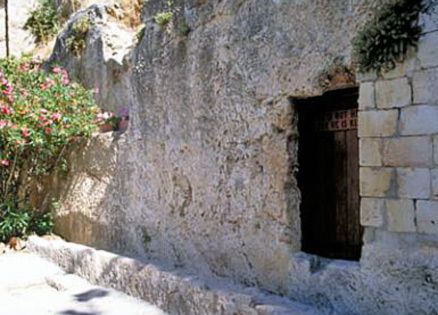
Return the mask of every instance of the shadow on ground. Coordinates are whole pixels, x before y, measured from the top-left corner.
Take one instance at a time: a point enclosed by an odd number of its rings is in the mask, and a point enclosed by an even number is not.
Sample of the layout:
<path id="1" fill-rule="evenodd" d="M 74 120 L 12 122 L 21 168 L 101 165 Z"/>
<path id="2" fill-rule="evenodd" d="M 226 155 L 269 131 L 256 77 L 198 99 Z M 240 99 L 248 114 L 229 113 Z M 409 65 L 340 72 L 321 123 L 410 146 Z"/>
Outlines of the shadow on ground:
<path id="1" fill-rule="evenodd" d="M 93 299 L 97 298 L 101 298 L 107 296 L 108 296 L 109 292 L 107 290 L 97 289 L 87 290 L 86 292 L 74 295 L 76 301 L 81 302 L 87 302 Z"/>

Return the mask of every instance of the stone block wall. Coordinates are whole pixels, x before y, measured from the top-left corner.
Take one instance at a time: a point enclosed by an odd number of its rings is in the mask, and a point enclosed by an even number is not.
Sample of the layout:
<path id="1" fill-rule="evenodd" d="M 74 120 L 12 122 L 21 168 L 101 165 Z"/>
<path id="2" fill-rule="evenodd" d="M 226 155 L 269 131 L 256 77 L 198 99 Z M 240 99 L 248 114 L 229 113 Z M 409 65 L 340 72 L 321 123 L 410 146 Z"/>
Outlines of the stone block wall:
<path id="1" fill-rule="evenodd" d="M 435 24 L 426 23 L 426 28 L 416 51 L 412 50 L 408 59 L 389 72 L 377 77 L 369 74 L 362 76 L 360 84 L 359 111 L 360 167 L 361 222 L 370 231 L 376 230 L 398 233 L 417 233 L 420 238 L 422 234 L 438 236 L 438 57 L 438 30 Z"/>

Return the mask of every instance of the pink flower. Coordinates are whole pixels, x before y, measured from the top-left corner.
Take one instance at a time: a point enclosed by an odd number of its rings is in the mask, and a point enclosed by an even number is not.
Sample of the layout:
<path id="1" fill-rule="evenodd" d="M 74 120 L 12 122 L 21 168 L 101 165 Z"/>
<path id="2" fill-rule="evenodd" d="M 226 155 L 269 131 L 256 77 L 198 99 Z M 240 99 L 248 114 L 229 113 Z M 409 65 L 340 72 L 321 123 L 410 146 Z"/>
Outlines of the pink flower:
<path id="1" fill-rule="evenodd" d="M 12 109 L 11 108 L 7 106 L 3 106 L 2 108 L 1 106 L 1 112 L 4 114 L 8 115 L 12 113 Z"/>
<path id="2" fill-rule="evenodd" d="M 41 84 L 40 87 L 42 90 L 46 90 L 53 86 L 55 83 L 53 79 L 47 78 L 45 83 Z"/>
<path id="3" fill-rule="evenodd" d="M 50 135 L 52 131 L 53 130 L 49 127 L 48 127 L 46 128 L 45 129 L 45 134 Z"/>
<path id="4" fill-rule="evenodd" d="M 9 161 L 4 159 L 5 160 L 1 160 L 0 163 L 2 166 L 7 167 L 11 164 L 10 163 Z"/>
<path id="5" fill-rule="evenodd" d="M 13 87 L 12 86 L 9 82 L 8 80 L 7 80 L 3 77 L 1 77 L 1 86 L 2 84 L 1 90 L 2 94 L 6 96 L 11 103 L 13 101 L 13 97 L 12 95 L 13 91 Z"/>
<path id="6" fill-rule="evenodd" d="M 26 127 L 22 127 L 21 129 L 21 133 L 24 138 L 26 138 L 30 136 L 30 133 L 28 128 Z"/>
<path id="7" fill-rule="evenodd" d="M 67 77 L 69 76 L 63 76 L 62 79 L 62 84 L 64 85 L 68 85 L 70 82 L 69 78 Z"/>
<path id="8" fill-rule="evenodd" d="M 2 129 L 7 126 L 8 126 L 8 122 L 4 120 L 0 120 L 0 129 Z"/>
<path id="9" fill-rule="evenodd" d="M 58 121 L 61 117 L 61 114 L 59 113 L 54 113 L 51 115 L 51 119 L 54 121 Z"/>
<path id="10" fill-rule="evenodd" d="M 41 127 L 44 127 L 52 124 L 53 122 L 52 120 L 45 118 L 47 117 L 41 116 L 40 115 L 39 120 L 42 122 L 38 125 Z"/>
<path id="11" fill-rule="evenodd" d="M 63 85 L 68 85 L 70 82 L 69 76 L 66 70 L 64 69 L 61 71 L 62 75 L 61 80 Z"/>
<path id="12" fill-rule="evenodd" d="M 29 71 L 30 69 L 30 64 L 28 63 L 22 63 L 24 64 L 20 64 L 20 70 L 23 72 Z"/>
<path id="13" fill-rule="evenodd" d="M 97 120 L 100 121 L 104 119 L 104 114 L 102 113 L 98 113 L 96 116 Z"/>
<path id="14" fill-rule="evenodd" d="M 98 122 L 107 120 L 113 117 L 114 115 L 114 113 L 110 112 L 101 112 L 96 115 L 96 117 Z"/>
<path id="15" fill-rule="evenodd" d="M 20 92 L 23 97 L 27 97 L 29 95 L 27 90 L 23 88 L 22 89 L 21 87 Z"/>
<path id="16" fill-rule="evenodd" d="M 42 114 L 46 114 L 47 112 L 47 110 L 43 108 L 41 108 L 40 111 Z"/>
<path id="17" fill-rule="evenodd" d="M 62 69 L 60 68 L 61 67 L 55 66 L 52 71 L 53 71 L 53 73 L 57 74 L 62 72 Z"/>

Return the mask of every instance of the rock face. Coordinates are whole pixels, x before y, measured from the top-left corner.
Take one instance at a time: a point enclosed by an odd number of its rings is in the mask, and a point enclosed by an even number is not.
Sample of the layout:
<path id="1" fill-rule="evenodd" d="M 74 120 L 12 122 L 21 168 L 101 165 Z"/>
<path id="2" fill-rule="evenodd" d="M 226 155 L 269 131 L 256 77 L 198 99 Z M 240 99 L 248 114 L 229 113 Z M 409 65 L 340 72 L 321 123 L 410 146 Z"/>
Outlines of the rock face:
<path id="1" fill-rule="evenodd" d="M 76 53 L 68 49 L 67 44 L 72 29 L 77 21 L 84 14 L 80 14 L 75 17 L 67 24 L 66 29 L 57 39 L 55 50 L 51 57 L 52 62 L 62 61 L 63 65 L 70 70 L 73 77 L 80 78 L 83 84 L 89 88 L 98 91 L 96 95 L 97 100 L 102 107 L 108 110 L 117 111 L 118 107 L 128 107 L 131 102 L 132 94 L 129 82 L 129 77 L 123 75 L 129 68 L 129 56 L 133 48 L 134 40 L 134 32 L 117 22 L 115 18 L 107 13 L 114 9 L 112 5 L 94 5 L 84 13 L 90 18 L 90 23 L 87 38 L 87 47 L 79 57 Z"/>
<path id="2" fill-rule="evenodd" d="M 316 7 L 299 2 L 287 3 L 268 2 L 264 3 L 227 1 L 218 3 L 180 2 L 175 10 L 179 15 L 172 25 L 160 26 L 149 19 L 155 15 L 170 9 L 154 1 L 146 3 L 144 10 L 145 31 L 131 55 L 127 52 L 132 38 L 110 20 L 105 6 L 93 6 L 85 12 L 92 20 L 86 48 L 79 58 L 64 47 L 71 28 L 80 15 L 74 17 L 65 31 L 59 36 L 51 61 L 61 63 L 89 87 L 98 87 L 100 92 L 97 98 L 104 106 L 114 109 L 122 105 L 129 105 L 131 124 L 117 155 L 118 162 L 111 183 L 115 193 L 107 194 L 103 199 L 110 200 L 104 211 L 100 206 L 95 213 L 110 211 L 120 218 L 115 220 L 127 228 L 121 249 L 133 250 L 136 255 L 164 258 L 179 264 L 192 264 L 202 270 L 236 278 L 251 284 L 262 284 L 272 290 L 286 291 L 289 255 L 300 248 L 299 192 L 294 174 L 297 169 L 297 140 L 296 119 L 290 97 L 321 94 L 320 77 L 336 58 L 348 65 L 350 61 L 350 40 L 369 3 L 356 7 L 339 3 Z M 179 31 L 182 18 L 191 31 L 186 35 Z M 77 200 L 79 205 L 65 209 L 81 208 L 83 203 Z M 317 18 L 310 18 L 310 12 L 317 12 Z M 89 243 L 93 244 L 98 238 L 89 237 Z"/>
<path id="3" fill-rule="evenodd" d="M 9 13 L 10 21 L 9 25 L 10 41 L 10 54 L 19 56 L 23 53 L 28 53 L 35 48 L 35 40 L 31 33 L 25 30 L 24 31 L 24 26 L 29 16 L 29 14 L 36 6 L 38 2 L 37 0 L 14 0 L 9 2 Z M 5 4 L 4 0 L 0 0 L 0 58 L 4 58 L 6 55 L 5 30 L 5 13 L 4 8 Z"/>
<path id="4" fill-rule="evenodd" d="M 134 33 L 110 19 L 106 6 L 94 6 L 74 16 L 65 31 L 59 36 L 51 61 L 61 63 L 90 88 L 99 88 L 98 101 L 106 108 L 115 110 L 124 106 L 130 108 L 130 125 L 126 133 L 96 136 L 85 149 L 72 155 L 73 169 L 62 192 L 56 220 L 57 232 L 69 240 L 142 257 L 165 260 L 177 266 L 184 266 L 202 274 L 216 274 L 323 307 L 328 307 L 341 314 L 427 314 L 438 312 L 436 280 L 436 235 L 424 237 L 416 232 L 435 231 L 426 217 L 434 217 L 434 204 L 422 202 L 422 229 L 416 227 L 414 200 L 408 210 L 401 199 L 417 198 L 403 195 L 391 195 L 391 217 L 383 216 L 378 207 L 382 195 L 373 195 L 393 184 L 393 172 L 372 159 L 373 155 L 361 154 L 361 159 L 378 164 L 361 169 L 362 194 L 376 199 L 363 215 L 366 230 L 361 263 L 336 262 L 301 253 L 300 194 L 296 180 L 298 133 L 294 99 L 319 95 L 327 89 L 356 85 L 351 67 L 351 39 L 374 5 L 382 1 L 317 1 L 175 1 L 171 9 L 162 1 L 147 1 L 143 9 L 144 30 L 136 43 Z M 392 137 L 400 131 L 415 135 L 424 131 L 414 118 L 416 109 L 428 117 L 435 112 L 434 105 L 403 109 L 402 117 L 391 102 L 402 98 L 403 106 L 413 99 L 397 92 L 399 85 L 408 84 L 404 65 L 400 65 L 400 75 L 392 74 L 397 81 L 374 83 L 374 79 L 361 78 L 360 103 L 372 109 L 377 101 L 386 103 L 361 115 L 359 122 L 360 138 Z M 85 50 L 77 57 L 65 45 L 73 24 L 83 15 L 89 15 L 92 21 Z M 413 96 L 436 100 L 432 80 L 419 77 L 433 78 L 434 69 L 416 73 Z M 415 71 L 434 63 L 436 52 L 428 38 L 437 31 L 435 18 L 426 15 L 428 33 L 418 51 L 426 56 Z M 159 13 L 173 12 L 172 21 L 156 23 Z M 380 150 L 378 139 L 367 146 L 372 153 Z M 376 98 L 374 84 L 389 92 Z M 334 64 L 346 72 L 329 74 Z M 411 178 L 406 174 L 406 193 L 411 190 Z M 426 135 L 431 142 L 436 130 L 427 130 Z M 423 160 L 414 156 L 407 165 Z M 388 153 L 387 159 L 393 161 L 400 159 Z M 401 149 L 404 144 L 391 143 L 387 143 Z M 407 120 L 401 126 L 397 119 Z"/>

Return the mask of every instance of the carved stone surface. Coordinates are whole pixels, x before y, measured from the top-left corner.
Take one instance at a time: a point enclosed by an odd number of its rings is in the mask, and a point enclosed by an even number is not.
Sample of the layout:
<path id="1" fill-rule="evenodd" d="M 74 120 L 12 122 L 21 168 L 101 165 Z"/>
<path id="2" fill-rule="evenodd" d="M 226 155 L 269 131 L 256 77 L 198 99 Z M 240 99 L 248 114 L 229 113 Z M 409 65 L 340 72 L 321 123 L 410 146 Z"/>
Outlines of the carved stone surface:
<path id="1" fill-rule="evenodd" d="M 73 153 L 71 159 L 74 166 L 61 193 L 60 206 L 56 218 L 58 232 L 69 240 L 145 258 L 163 260 L 175 266 L 183 266 L 202 275 L 220 275 L 343 314 L 430 314 L 438 311 L 435 282 L 437 266 L 436 239 L 415 233 L 432 231 L 428 218 L 433 218 L 433 206 L 425 209 L 423 227 L 416 226 L 415 198 L 428 198 L 411 179 L 415 177 L 431 191 L 429 181 L 423 180 L 427 170 L 405 177 L 409 161 L 398 164 L 391 156 L 391 165 L 385 165 L 383 142 L 375 148 L 382 156 L 376 163 L 363 155 L 364 167 L 361 172 L 362 194 L 370 198 L 408 199 L 401 219 L 397 206 L 402 202 L 385 201 L 376 218 L 364 215 L 363 224 L 370 223 L 364 238 L 365 246 L 360 264 L 326 260 L 301 253 L 300 194 L 296 181 L 298 132 L 294 98 L 315 96 L 330 88 L 319 84 L 333 63 L 351 66 L 351 39 L 377 1 L 277 1 L 236 0 L 210 1 L 175 1 L 173 20 L 164 26 L 154 23 L 156 14 L 169 11 L 164 1 L 147 1 L 143 9 L 144 33 L 136 42 L 134 34 L 108 17 L 104 5 L 94 6 L 71 18 L 69 27 L 59 36 L 51 61 L 60 63 L 89 87 L 101 90 L 96 97 L 104 108 L 116 110 L 124 106 L 130 108 L 130 125 L 127 132 L 96 136 L 83 150 Z M 361 88 L 364 111 L 359 113 L 359 136 L 365 139 L 396 138 L 402 135 L 419 135 L 434 138 L 436 109 L 434 104 L 406 105 L 411 92 L 403 96 L 400 104 L 395 90 L 401 86 L 417 84 L 430 101 L 432 91 L 422 80 L 429 72 L 414 68 L 419 62 L 411 62 L 409 72 L 416 80 L 405 79 L 405 71 L 395 69 L 390 79 L 404 84 L 392 84 L 378 92 L 379 109 L 374 109 L 374 92 Z M 92 20 L 86 48 L 78 58 L 66 50 L 65 41 L 75 20 L 84 14 L 89 14 Z M 416 163 L 431 163 L 431 156 L 421 159 L 414 157 Z M 362 76 L 367 81 L 382 80 L 376 76 Z M 382 88 L 382 84 L 370 83 L 369 87 Z M 412 93 L 414 100 L 418 94 L 414 86 Z M 190 32 L 180 32 L 184 24 Z M 423 125 L 418 117 L 423 117 L 427 123 Z M 392 104 L 380 104 L 390 99 Z"/>

